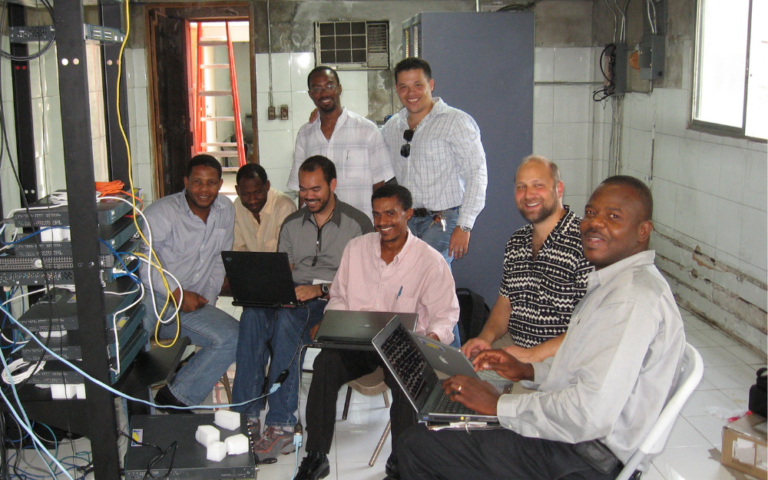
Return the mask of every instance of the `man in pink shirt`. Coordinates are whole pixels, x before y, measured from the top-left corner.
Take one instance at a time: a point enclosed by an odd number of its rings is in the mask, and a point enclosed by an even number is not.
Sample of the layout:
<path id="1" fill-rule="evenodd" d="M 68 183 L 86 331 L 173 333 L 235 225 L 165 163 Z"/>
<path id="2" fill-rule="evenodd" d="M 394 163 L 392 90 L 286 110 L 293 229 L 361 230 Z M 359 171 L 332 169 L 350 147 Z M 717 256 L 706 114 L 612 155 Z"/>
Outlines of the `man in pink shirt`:
<path id="1" fill-rule="evenodd" d="M 413 214 L 411 193 L 401 185 L 386 185 L 373 192 L 372 201 L 375 232 L 351 240 L 345 248 L 340 265 L 332 284 L 326 309 L 364 311 L 386 311 L 419 314 L 416 332 L 448 344 L 454 343 L 454 329 L 459 317 L 459 306 L 455 291 L 455 285 L 450 269 L 441 254 L 411 233 L 406 225 Z M 315 359 L 306 410 L 308 439 L 306 446 L 306 455 L 294 480 L 325 478 L 331 472 L 327 456 L 332 443 L 336 414 L 336 405 L 339 389 L 347 382 L 372 372 L 382 364 L 376 352 L 370 352 L 324 349 Z M 393 401 L 390 413 L 392 424 L 392 441 L 393 447 L 401 431 L 416 423 L 415 411 L 385 367 L 385 380 L 392 390 Z M 396 459 L 391 456 L 387 463 L 387 473 L 396 479 Z"/>

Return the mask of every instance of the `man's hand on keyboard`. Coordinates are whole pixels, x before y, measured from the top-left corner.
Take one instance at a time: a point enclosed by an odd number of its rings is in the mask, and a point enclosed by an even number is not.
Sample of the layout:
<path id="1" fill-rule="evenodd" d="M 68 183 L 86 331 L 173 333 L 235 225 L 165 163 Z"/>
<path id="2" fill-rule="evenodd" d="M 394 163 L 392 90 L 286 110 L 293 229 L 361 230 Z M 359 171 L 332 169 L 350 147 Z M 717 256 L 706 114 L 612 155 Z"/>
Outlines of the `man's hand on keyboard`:
<path id="1" fill-rule="evenodd" d="M 526 380 L 534 380 L 534 370 L 531 364 L 522 362 L 504 350 L 485 350 L 476 357 L 473 362 L 476 371 L 487 370 L 493 370 L 503 377 L 513 381 Z"/>
<path id="2" fill-rule="evenodd" d="M 461 375 L 456 375 L 447 379 L 443 383 L 443 387 L 446 394 L 450 396 L 453 401 L 459 402 L 471 409 L 481 414 L 496 415 L 497 411 L 497 403 L 498 399 L 501 395 L 492 385 L 487 382 Z"/>

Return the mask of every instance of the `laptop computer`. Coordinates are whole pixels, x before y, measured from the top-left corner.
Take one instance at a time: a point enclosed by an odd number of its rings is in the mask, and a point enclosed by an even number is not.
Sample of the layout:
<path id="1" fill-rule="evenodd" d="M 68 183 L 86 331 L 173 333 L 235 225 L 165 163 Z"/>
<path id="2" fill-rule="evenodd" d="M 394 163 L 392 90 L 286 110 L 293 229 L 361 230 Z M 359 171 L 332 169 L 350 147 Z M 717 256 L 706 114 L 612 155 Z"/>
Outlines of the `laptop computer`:
<path id="1" fill-rule="evenodd" d="M 207 461 L 207 448 L 195 440 L 196 429 L 201 425 L 214 425 L 214 414 L 178 414 L 176 415 L 133 415 L 130 420 L 131 437 L 144 445 L 140 445 L 135 441 L 129 442 L 124 463 L 126 480 L 142 480 L 149 476 L 157 478 L 167 475 L 172 479 L 199 480 L 234 479 L 255 479 L 256 471 L 254 455 L 250 448 L 247 453 L 239 455 L 228 455 L 220 462 Z M 245 416 L 241 415 L 241 425 L 233 431 L 219 428 L 222 441 L 231 436 L 242 433 L 249 436 Z M 168 449 L 174 442 L 178 442 L 174 454 L 169 453 L 159 460 L 153 462 L 160 452 L 149 445 L 154 445 L 162 449 Z"/>
<path id="2" fill-rule="evenodd" d="M 411 332 L 411 335 L 431 366 L 435 369 L 439 379 L 443 380 L 455 375 L 463 375 L 480 379 L 486 381 L 492 385 L 501 393 L 508 391 L 514 383 L 491 370 L 475 372 L 472 362 L 458 349 L 423 335 Z"/>
<path id="3" fill-rule="evenodd" d="M 457 402 L 452 402 L 442 389 L 442 382 L 438 377 L 434 367 L 430 363 L 413 338 L 398 319 L 393 319 L 373 340 L 373 345 L 409 400 L 416 411 L 418 420 L 422 422 L 454 423 L 463 422 L 470 422 L 488 425 L 498 425 L 498 417 L 491 415 L 485 415 L 474 411 Z"/>
<path id="4" fill-rule="evenodd" d="M 319 328 L 315 336 L 313 347 L 322 348 L 330 348 L 373 351 L 372 339 L 392 320 L 397 317 L 407 330 L 411 331 L 415 328 L 419 314 L 411 313 L 377 312 L 359 311 L 326 310 Z"/>
<path id="5" fill-rule="evenodd" d="M 291 308 L 303 305 L 296 298 L 294 284 L 287 253 L 275 252 L 255 252 L 223 251 L 221 255 L 230 286 L 233 299 L 232 305 L 246 307 L 262 307 L 271 308 L 284 307 Z"/>

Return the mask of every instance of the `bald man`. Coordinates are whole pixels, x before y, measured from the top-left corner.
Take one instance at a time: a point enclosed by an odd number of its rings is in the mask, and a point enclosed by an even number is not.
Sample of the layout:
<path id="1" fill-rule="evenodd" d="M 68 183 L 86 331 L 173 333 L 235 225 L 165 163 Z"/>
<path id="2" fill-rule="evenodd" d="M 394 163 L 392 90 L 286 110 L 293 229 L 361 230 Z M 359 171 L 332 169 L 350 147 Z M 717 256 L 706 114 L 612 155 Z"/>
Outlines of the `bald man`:
<path id="1" fill-rule="evenodd" d="M 540 361 L 554 355 L 568 326 L 573 309 L 586 292 L 587 278 L 593 268 L 584 257 L 578 228 L 581 218 L 562 203 L 564 187 L 558 166 L 544 157 L 533 155 L 524 158 L 516 173 L 515 199 L 517 208 L 529 224 L 514 233 L 506 246 L 503 275 L 499 296 L 480 335 L 467 341 L 461 349 L 470 358 L 487 349 L 504 347 L 511 354 L 524 361 Z"/>

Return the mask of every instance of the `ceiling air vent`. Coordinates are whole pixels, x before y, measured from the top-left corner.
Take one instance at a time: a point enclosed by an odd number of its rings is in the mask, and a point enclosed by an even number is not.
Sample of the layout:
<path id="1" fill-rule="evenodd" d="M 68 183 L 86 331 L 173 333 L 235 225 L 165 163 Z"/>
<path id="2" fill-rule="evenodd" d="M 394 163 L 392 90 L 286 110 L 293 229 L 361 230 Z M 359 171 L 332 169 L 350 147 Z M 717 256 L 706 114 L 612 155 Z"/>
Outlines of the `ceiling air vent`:
<path id="1" fill-rule="evenodd" d="M 344 70 L 389 69 L 389 21 L 339 21 L 337 22 L 315 22 L 315 53 L 318 64 L 327 65 Z"/>

